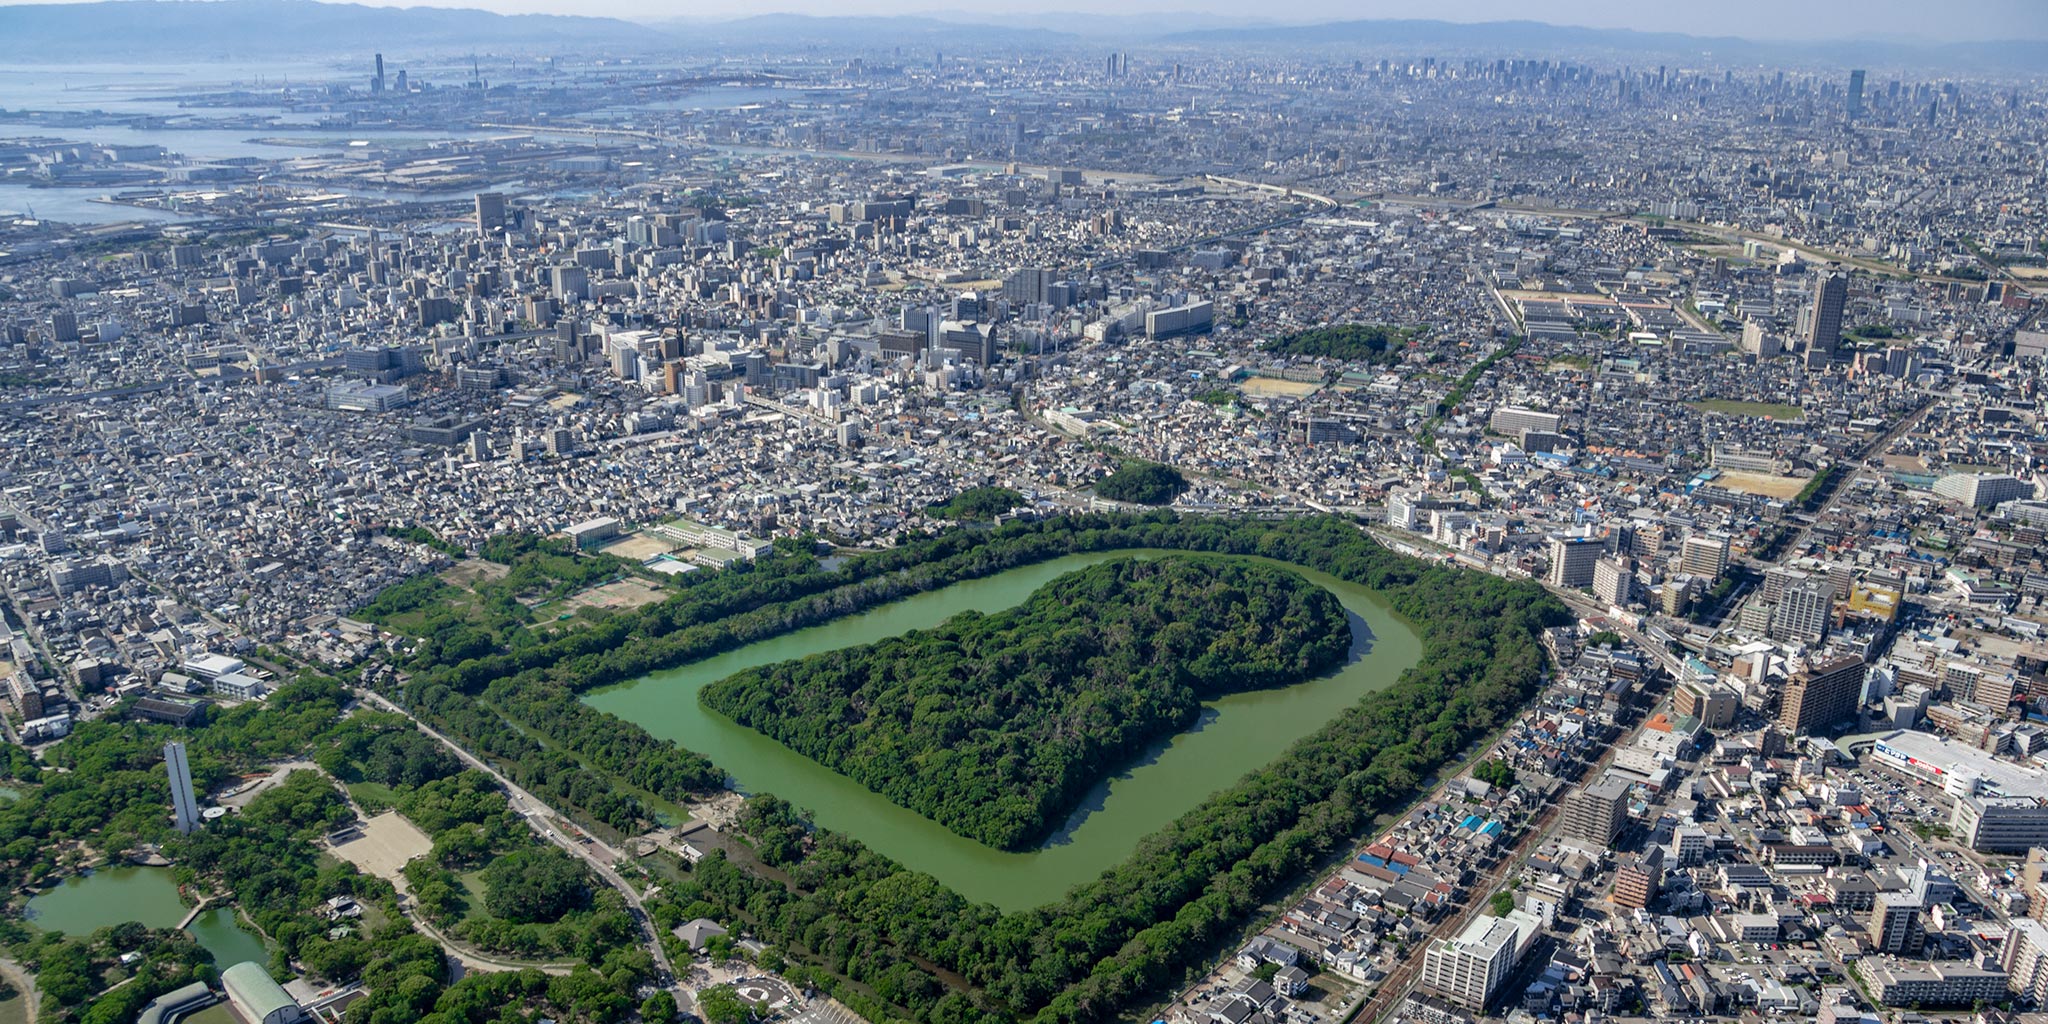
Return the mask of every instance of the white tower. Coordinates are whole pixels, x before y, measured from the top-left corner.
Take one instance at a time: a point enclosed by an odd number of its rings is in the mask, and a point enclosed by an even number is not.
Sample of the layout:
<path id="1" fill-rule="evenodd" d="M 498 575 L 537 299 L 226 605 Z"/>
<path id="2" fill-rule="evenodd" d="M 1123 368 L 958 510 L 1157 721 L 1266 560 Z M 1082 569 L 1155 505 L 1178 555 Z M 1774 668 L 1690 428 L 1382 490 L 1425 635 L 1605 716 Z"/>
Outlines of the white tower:
<path id="1" fill-rule="evenodd" d="M 200 820 L 184 743 L 174 741 L 166 744 L 164 750 L 173 805 L 175 827 L 181 834 L 190 834 L 199 826 Z"/>

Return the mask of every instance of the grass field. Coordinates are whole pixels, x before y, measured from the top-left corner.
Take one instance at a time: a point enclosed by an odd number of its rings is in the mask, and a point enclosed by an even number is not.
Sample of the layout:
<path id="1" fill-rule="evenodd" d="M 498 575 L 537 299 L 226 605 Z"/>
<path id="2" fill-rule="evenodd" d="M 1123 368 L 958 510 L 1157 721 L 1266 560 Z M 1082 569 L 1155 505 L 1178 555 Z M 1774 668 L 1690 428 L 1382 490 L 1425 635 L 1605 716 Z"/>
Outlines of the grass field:
<path id="1" fill-rule="evenodd" d="M 493 916 L 484 907 L 485 886 L 482 879 L 483 869 L 479 869 L 457 873 L 457 879 L 463 890 L 463 901 L 467 908 L 461 917 L 462 921 L 489 918 Z"/>
<path id="2" fill-rule="evenodd" d="M 1716 412 L 1728 415 L 1757 417 L 1778 420 L 1804 420 L 1803 410 L 1798 406 L 1779 403 L 1769 403 L 1726 400 L 1708 400 L 1688 403 L 1693 408 L 1703 412 Z"/>
<path id="3" fill-rule="evenodd" d="M 227 1003 L 223 1002 L 183 1018 L 180 1024 L 239 1024 L 239 1019 L 232 1013 Z"/>
<path id="4" fill-rule="evenodd" d="M 0 1002 L 0 1024 L 27 1024 L 29 1018 L 26 999 L 20 993 L 13 993 Z"/>
<path id="5" fill-rule="evenodd" d="M 350 794 L 366 813 L 374 815 L 394 806 L 398 795 L 390 787 L 382 783 L 367 781 L 347 784 L 347 788 Z"/>

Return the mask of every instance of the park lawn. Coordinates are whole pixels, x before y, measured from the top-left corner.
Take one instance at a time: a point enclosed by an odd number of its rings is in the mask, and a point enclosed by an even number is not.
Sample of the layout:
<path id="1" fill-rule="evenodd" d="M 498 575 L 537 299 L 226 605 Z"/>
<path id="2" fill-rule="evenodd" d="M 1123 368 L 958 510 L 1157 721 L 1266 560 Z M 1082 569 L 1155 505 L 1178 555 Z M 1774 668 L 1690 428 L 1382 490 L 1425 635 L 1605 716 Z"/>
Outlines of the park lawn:
<path id="1" fill-rule="evenodd" d="M 389 786 L 372 780 L 347 784 L 347 789 L 351 796 L 366 814 L 373 815 L 395 806 L 399 795 Z"/>
<path id="2" fill-rule="evenodd" d="M 28 1024 L 29 1018 L 26 999 L 18 992 L 8 994 L 4 1000 L 0 1000 L 0 1024 Z"/>
<path id="3" fill-rule="evenodd" d="M 239 1020 L 232 1012 L 226 1002 L 221 1002 L 182 1019 L 182 1024 L 239 1024 Z"/>
<path id="4" fill-rule="evenodd" d="M 495 917 L 485 908 L 484 901 L 485 886 L 482 877 L 483 869 L 479 868 L 469 871 L 457 872 L 456 876 L 463 890 L 463 899 L 467 908 L 461 916 L 460 923 L 466 923 L 472 920 Z"/>
<path id="5" fill-rule="evenodd" d="M 1804 420 L 1803 410 L 1798 406 L 1780 403 L 1766 403 L 1716 399 L 1688 403 L 1692 408 L 1705 412 L 1717 412 L 1729 415 L 1758 417 L 1779 420 Z"/>
<path id="6" fill-rule="evenodd" d="M 419 636 L 427 632 L 427 623 L 437 612 L 445 611 L 481 629 L 489 625 L 481 611 L 477 597 L 466 585 L 451 585 L 452 590 L 437 604 L 392 615 L 383 624 L 385 629 L 411 636 Z"/>

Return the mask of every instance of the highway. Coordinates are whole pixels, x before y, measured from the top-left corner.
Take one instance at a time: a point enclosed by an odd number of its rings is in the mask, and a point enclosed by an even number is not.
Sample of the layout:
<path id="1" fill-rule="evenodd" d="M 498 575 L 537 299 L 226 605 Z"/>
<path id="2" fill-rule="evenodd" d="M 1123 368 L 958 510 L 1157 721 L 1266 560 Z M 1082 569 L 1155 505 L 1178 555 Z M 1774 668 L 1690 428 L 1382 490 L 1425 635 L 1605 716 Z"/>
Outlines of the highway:
<path id="1" fill-rule="evenodd" d="M 571 820 L 518 786 L 498 770 L 420 720 L 409 711 L 366 689 L 357 689 L 357 697 L 376 708 L 406 717 L 421 731 L 443 744 L 463 763 L 491 776 L 506 792 L 511 805 L 536 833 L 586 863 L 598 876 L 622 894 L 643 936 L 643 944 L 659 969 L 664 985 L 684 1008 L 695 1005 L 661 943 L 659 927 L 646 911 L 638 892 L 613 869 L 610 863 L 626 859 L 624 854 L 593 836 L 580 843 L 549 824 L 549 818 L 565 822 Z"/>

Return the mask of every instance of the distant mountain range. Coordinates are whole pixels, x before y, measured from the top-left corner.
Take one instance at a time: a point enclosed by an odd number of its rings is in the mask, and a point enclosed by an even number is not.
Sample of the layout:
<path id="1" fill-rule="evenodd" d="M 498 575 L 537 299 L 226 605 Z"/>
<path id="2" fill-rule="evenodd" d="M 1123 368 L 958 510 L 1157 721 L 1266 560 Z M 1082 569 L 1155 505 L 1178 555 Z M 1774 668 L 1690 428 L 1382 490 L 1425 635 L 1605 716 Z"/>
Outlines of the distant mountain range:
<path id="1" fill-rule="evenodd" d="M 1174 32 L 1157 37 L 1163 43 L 1202 46 L 1377 47 L 1438 47 L 1537 55 L 1585 53 L 1630 54 L 1772 60 L 1825 58 L 1846 64 L 1936 66 L 1960 69 L 1991 67 L 2037 73 L 2048 67 L 2048 40 L 2006 40 L 1941 44 L 1851 39 L 1804 42 L 1780 42 L 1555 25 L 1533 21 L 1462 23 L 1428 20 L 1365 20 L 1298 25 L 1245 26 Z"/>
<path id="2" fill-rule="evenodd" d="M 2048 67 L 2048 40 L 1942 44 L 1882 41 L 1784 43 L 1551 25 L 1532 21 L 1465 23 L 1425 20 L 1369 20 L 1297 25 L 1203 13 L 1126 15 L 1055 12 L 943 11 L 927 15 L 882 17 L 769 14 L 730 20 L 670 19 L 646 25 L 608 17 L 497 14 L 475 9 L 420 7 L 400 8 L 295 0 L 103 0 L 89 3 L 0 6 L 0 33 L 10 60 L 56 62 L 83 58 L 144 57 L 183 61 L 223 58 L 493 51 L 701 52 L 726 48 L 921 50 L 968 53 L 1000 46 L 1050 49 L 1127 44 L 1193 50 L 1277 46 L 1413 54 L 1421 48 L 1542 57 L 1598 54 L 1636 56 L 1646 61 L 1712 55 L 1720 59 L 1771 61 L 1817 58 L 1859 65 L 2038 71 Z"/>
<path id="3" fill-rule="evenodd" d="M 795 49 L 826 47 L 889 49 L 900 46 L 956 52 L 980 50 L 996 45 L 1019 48 L 1065 47 L 1084 42 L 1075 34 L 1038 27 L 997 26 L 984 23 L 966 23 L 941 16 L 913 15 L 887 16 L 818 16 L 777 13 L 721 21 L 678 19 L 654 22 L 652 26 L 672 36 L 675 44 L 694 51 L 719 46 L 776 47 Z"/>
<path id="4" fill-rule="evenodd" d="M 640 50 L 673 40 L 650 40 L 647 27 L 612 18 L 545 15 L 506 16 L 476 9 L 419 7 L 394 8 L 297 0 L 104 0 L 92 3 L 0 5 L 0 33 L 8 60 L 29 62 L 113 57 L 150 56 L 171 60 L 376 52 L 394 53 L 487 48 L 558 48 L 604 45 Z"/>

